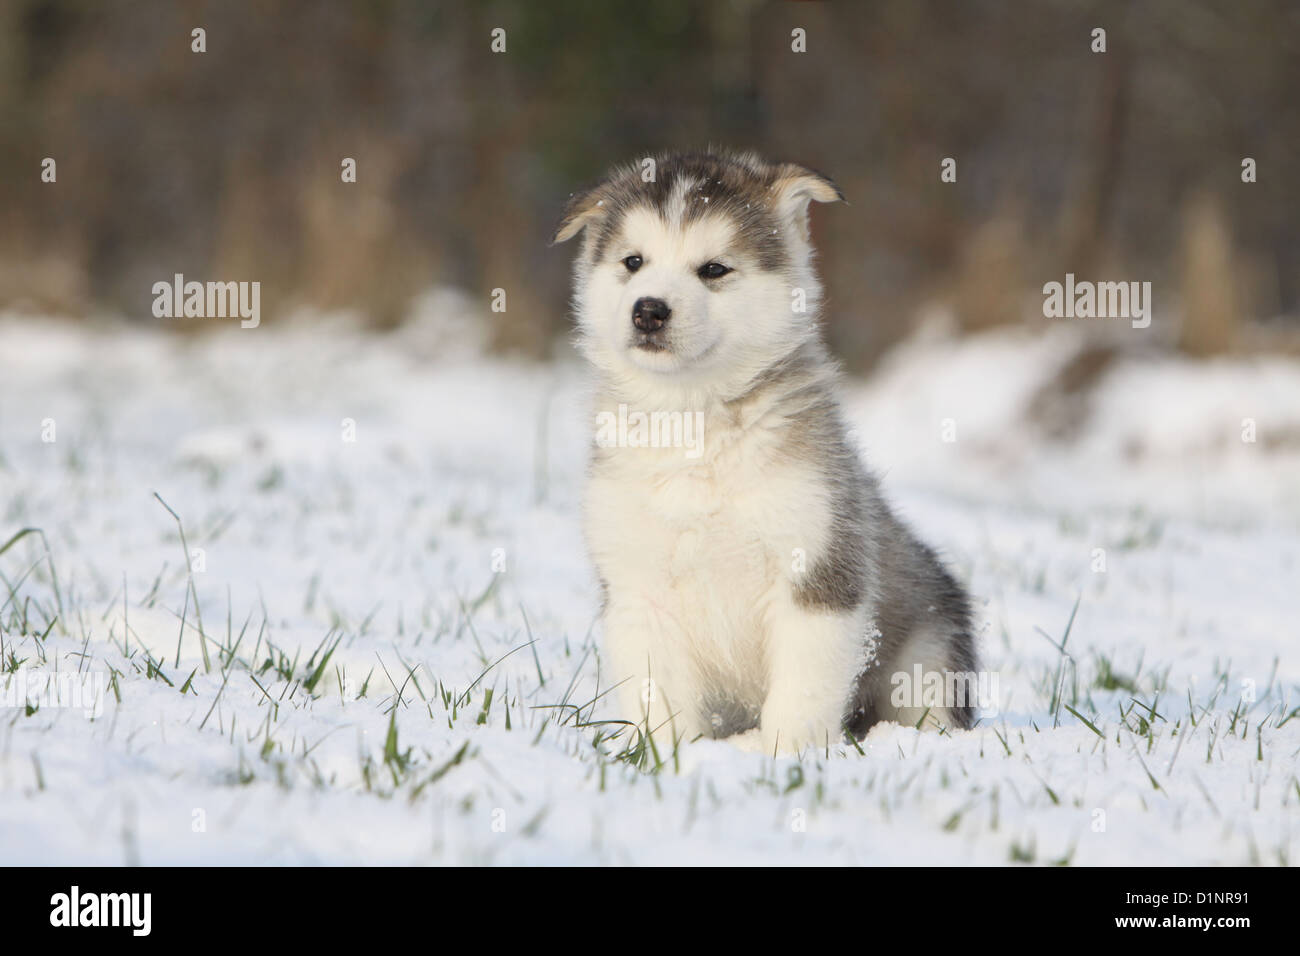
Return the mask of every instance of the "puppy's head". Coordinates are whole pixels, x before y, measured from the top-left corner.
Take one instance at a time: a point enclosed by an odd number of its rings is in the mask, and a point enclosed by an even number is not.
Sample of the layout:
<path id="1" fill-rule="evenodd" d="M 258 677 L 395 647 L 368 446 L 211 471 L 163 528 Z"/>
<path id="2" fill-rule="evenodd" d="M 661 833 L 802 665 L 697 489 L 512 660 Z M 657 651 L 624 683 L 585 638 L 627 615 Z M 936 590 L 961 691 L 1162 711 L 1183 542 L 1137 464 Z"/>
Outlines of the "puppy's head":
<path id="1" fill-rule="evenodd" d="M 668 154 L 617 169 L 604 182 L 572 197 L 553 241 L 562 242 L 582 233 L 584 242 L 575 264 L 575 304 L 584 351 L 597 366 L 618 375 L 671 380 L 724 391 L 737 389 L 813 335 L 821 288 L 812 267 L 808 225 L 808 203 L 843 199 L 836 186 L 823 176 L 794 164 L 770 164 L 752 155 Z"/>

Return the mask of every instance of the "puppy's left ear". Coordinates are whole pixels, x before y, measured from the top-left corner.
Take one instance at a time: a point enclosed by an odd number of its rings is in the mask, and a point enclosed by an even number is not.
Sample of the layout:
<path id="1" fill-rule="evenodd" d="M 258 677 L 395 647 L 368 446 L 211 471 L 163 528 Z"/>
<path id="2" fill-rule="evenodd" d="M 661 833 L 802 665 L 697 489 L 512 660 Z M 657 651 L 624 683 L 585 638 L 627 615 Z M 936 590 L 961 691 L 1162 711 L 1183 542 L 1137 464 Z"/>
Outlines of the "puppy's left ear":
<path id="1" fill-rule="evenodd" d="M 551 245 L 564 242 L 575 236 L 593 221 L 603 217 L 606 213 L 603 200 L 603 191 L 599 186 L 573 194 L 566 205 L 563 217 L 550 242 Z"/>
<path id="2" fill-rule="evenodd" d="M 799 227 L 806 239 L 809 235 L 808 224 L 808 208 L 811 201 L 824 202 L 844 201 L 844 196 L 836 185 L 828 178 L 808 168 L 794 164 L 784 164 L 778 170 L 773 186 L 777 211 L 783 218 Z"/>

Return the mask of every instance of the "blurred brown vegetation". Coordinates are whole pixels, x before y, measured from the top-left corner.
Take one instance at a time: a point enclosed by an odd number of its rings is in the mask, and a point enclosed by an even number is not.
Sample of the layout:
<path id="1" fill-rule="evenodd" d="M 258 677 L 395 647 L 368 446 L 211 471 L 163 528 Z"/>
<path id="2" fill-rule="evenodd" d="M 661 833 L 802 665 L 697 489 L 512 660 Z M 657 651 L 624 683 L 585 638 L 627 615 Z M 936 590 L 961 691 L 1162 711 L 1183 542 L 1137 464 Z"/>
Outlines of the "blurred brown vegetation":
<path id="1" fill-rule="evenodd" d="M 725 144 L 806 163 L 837 179 L 851 205 L 818 208 L 815 222 L 829 293 L 828 329 L 839 353 L 861 368 L 906 332 L 923 302 L 947 302 L 967 329 L 1014 321 L 1042 305 L 1041 285 L 1073 271 L 1079 278 L 1153 280 L 1158 311 L 1180 300 L 1185 320 L 1171 342 L 1200 355 L 1259 341 L 1259 329 L 1291 334 L 1300 302 L 1300 7 L 1289 0 L 1010 3 L 985 0 L 793 3 L 774 0 L 603 2 L 356 0 L 317 4 L 303 0 L 0 0 L 0 305 L 80 315 L 104 307 L 150 322 L 151 284 L 179 272 L 191 279 L 260 280 L 266 318 L 297 304 L 358 308 L 381 326 L 398 321 L 414 295 L 435 282 L 460 286 L 487 303 L 491 288 L 506 288 L 510 309 L 493 317 L 498 346 L 543 354 L 567 326 L 569 248 L 546 245 L 564 198 L 611 164 L 663 149 Z M 41 159 L 57 159 L 58 184 L 40 183 Z M 340 182 L 342 157 L 358 160 L 358 183 Z M 1090 52 L 1092 28 L 1107 29 L 1108 53 Z M 939 181 L 942 158 L 957 159 L 957 183 Z M 492 28 L 507 29 L 507 53 L 490 51 Z M 207 30 L 207 53 L 191 53 L 191 29 Z M 1258 161 L 1258 183 L 1241 182 L 1241 160 Z M 807 53 L 791 52 L 792 28 L 807 30 Z"/>

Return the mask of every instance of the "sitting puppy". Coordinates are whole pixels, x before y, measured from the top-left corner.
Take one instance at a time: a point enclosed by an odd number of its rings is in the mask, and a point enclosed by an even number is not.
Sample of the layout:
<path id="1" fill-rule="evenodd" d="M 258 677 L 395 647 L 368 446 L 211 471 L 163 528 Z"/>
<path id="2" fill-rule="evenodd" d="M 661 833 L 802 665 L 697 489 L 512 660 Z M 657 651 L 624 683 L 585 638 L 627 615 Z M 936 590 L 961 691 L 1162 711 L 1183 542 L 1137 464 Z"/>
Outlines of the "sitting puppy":
<path id="1" fill-rule="evenodd" d="M 604 591 L 602 618 L 607 657 L 603 681 L 619 683 L 624 716 L 674 740 L 742 734 L 769 753 L 842 743 L 845 732 L 859 738 L 879 720 L 969 729 L 977 716 L 972 685 L 976 663 L 967 597 L 934 555 L 892 514 L 848 438 L 836 398 L 838 372 L 819 336 L 820 283 L 813 269 L 808 204 L 844 198 L 829 179 L 795 164 L 771 164 L 751 154 L 665 155 L 617 170 L 601 184 L 572 197 L 553 241 L 584 235 L 575 266 L 574 304 L 583 352 L 596 368 L 598 433 L 586 501 L 586 537 Z M 917 679 L 945 690 L 924 703 L 897 690 Z"/>

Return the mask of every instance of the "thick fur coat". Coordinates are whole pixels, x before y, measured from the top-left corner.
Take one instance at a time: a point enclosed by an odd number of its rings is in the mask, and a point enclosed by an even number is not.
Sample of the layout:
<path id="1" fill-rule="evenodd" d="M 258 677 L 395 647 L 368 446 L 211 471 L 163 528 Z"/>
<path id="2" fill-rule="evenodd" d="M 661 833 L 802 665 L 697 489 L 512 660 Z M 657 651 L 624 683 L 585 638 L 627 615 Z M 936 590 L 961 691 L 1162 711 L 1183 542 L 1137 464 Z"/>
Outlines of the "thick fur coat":
<path id="1" fill-rule="evenodd" d="M 554 239 L 583 238 L 574 269 L 574 303 L 582 349 L 596 371 L 596 422 L 637 421 L 639 428 L 602 431 L 594 446 L 586 504 L 586 537 L 603 590 L 604 680 L 618 684 L 623 715 L 659 738 L 733 737 L 773 753 L 835 744 L 884 720 L 954 729 L 973 726 L 975 655 L 967 596 L 935 556 L 890 510 L 846 433 L 836 397 L 838 373 L 821 340 L 818 313 L 823 292 L 814 268 L 808 223 L 808 204 L 842 198 L 828 179 L 796 164 L 770 164 L 752 155 L 705 153 L 664 155 L 623 168 L 572 199 Z M 918 695 L 917 676 L 932 692 Z"/>

